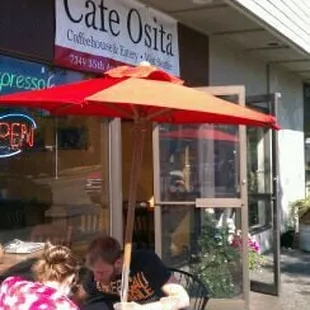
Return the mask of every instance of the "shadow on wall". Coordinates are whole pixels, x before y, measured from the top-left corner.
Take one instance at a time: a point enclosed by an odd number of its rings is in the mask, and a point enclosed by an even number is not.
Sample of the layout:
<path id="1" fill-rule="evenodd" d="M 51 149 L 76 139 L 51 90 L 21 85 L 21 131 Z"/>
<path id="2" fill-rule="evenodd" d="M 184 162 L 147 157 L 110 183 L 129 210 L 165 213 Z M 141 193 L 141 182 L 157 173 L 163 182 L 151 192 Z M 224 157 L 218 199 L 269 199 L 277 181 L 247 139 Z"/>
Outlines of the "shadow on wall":
<path id="1" fill-rule="evenodd" d="M 282 129 L 286 130 L 290 130 L 299 132 L 303 132 L 304 130 L 303 122 L 305 105 L 305 92 L 303 88 L 303 83 L 301 77 L 289 72 L 276 65 L 270 65 L 270 93 L 280 93 L 281 95 L 278 101 L 277 109 L 278 121 Z M 307 99 L 310 105 L 310 98 Z"/>
<path id="2" fill-rule="evenodd" d="M 285 205 L 283 190 L 283 183 L 282 185 L 283 180 L 281 176 L 281 170 L 278 166 L 278 174 L 277 191 L 276 196 L 277 194 L 278 210 L 279 214 L 278 215 L 280 222 L 280 234 L 285 231 L 287 230 L 287 224 L 288 220 L 287 216 L 284 211 L 284 203 Z"/>

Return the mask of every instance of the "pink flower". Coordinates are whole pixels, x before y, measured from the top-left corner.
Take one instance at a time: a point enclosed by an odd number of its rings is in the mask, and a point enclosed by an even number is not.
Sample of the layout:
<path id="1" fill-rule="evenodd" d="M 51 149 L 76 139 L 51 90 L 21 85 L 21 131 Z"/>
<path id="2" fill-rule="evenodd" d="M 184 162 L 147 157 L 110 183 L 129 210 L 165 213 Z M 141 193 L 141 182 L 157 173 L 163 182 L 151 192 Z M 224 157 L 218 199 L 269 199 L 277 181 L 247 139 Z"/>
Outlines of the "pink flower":
<path id="1" fill-rule="evenodd" d="M 231 244 L 231 246 L 235 248 L 240 249 L 242 248 L 242 236 L 240 231 L 237 231 L 233 236 Z M 249 234 L 248 237 L 248 245 L 249 249 L 255 252 L 255 253 L 259 253 L 260 249 L 260 246 L 258 242 Z"/>
<path id="2" fill-rule="evenodd" d="M 259 244 L 254 240 L 252 239 L 253 240 L 249 240 L 249 245 L 250 249 L 251 249 L 256 252 L 259 252 L 260 248 Z"/>

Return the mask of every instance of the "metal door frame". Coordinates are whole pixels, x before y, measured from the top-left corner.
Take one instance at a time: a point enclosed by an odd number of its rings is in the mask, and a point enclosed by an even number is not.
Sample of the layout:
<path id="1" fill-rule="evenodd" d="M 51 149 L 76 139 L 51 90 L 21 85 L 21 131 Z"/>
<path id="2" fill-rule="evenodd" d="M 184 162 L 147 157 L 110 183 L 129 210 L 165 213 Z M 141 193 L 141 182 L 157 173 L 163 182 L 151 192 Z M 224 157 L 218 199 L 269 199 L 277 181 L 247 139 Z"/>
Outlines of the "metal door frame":
<path id="1" fill-rule="evenodd" d="M 273 246 L 273 259 L 274 265 L 273 267 L 274 283 L 271 285 L 262 282 L 251 280 L 251 290 L 253 291 L 276 296 L 280 296 L 281 286 L 280 245 L 280 214 L 279 191 L 278 187 L 279 179 L 279 171 L 278 148 L 278 132 L 274 130 L 269 129 L 271 138 L 271 151 L 270 158 L 271 162 L 272 184 L 271 192 L 269 196 L 271 201 L 272 211 L 272 224 Z M 273 93 L 264 95 L 250 96 L 246 97 L 246 104 L 251 107 L 256 103 L 266 103 L 266 108 L 258 109 L 263 112 L 271 114 L 277 117 L 278 115 L 277 111 L 279 102 L 281 95 L 280 93 Z"/>
<path id="2" fill-rule="evenodd" d="M 153 136 L 154 191 L 155 211 L 154 213 L 155 229 L 155 251 L 161 258 L 162 254 L 162 229 L 161 206 L 175 205 L 193 205 L 193 207 L 211 208 L 215 207 L 224 208 L 241 208 L 241 220 L 242 237 L 245 242 L 243 242 L 243 289 L 243 299 L 210 299 L 208 306 L 211 309 L 236 309 L 240 310 L 249 308 L 249 293 L 250 289 L 248 259 L 248 215 L 247 192 L 247 187 L 246 180 L 247 176 L 246 151 L 246 127 L 242 125 L 239 126 L 239 161 L 240 173 L 239 177 L 240 189 L 240 198 L 200 198 L 195 201 L 181 202 L 165 202 L 160 200 L 160 176 L 159 131 L 158 126 L 154 125 Z M 216 86 L 214 87 L 199 87 L 194 89 L 207 92 L 215 96 L 238 96 L 238 103 L 243 106 L 245 105 L 245 86 Z"/>

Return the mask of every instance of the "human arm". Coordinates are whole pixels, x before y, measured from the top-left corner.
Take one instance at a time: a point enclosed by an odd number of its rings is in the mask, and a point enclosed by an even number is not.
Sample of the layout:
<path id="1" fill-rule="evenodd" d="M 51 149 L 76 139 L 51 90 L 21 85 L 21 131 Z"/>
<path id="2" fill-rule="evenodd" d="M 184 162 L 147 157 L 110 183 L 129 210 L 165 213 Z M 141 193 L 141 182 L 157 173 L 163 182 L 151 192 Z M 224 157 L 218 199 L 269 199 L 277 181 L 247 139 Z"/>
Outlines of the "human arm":
<path id="1" fill-rule="evenodd" d="M 162 286 L 162 290 L 166 296 L 173 297 L 177 297 L 179 301 L 178 304 L 178 308 L 181 309 L 189 307 L 190 303 L 189 295 L 182 285 L 178 284 L 177 281 L 173 275 L 168 279 L 168 281 Z"/>
<path id="2" fill-rule="evenodd" d="M 94 280 L 94 276 L 93 274 L 88 268 L 82 267 L 79 271 L 78 279 L 77 284 L 72 290 L 73 294 L 72 294 L 71 298 L 74 302 L 80 306 L 85 304 L 89 299 L 95 298 L 101 293 L 97 290 L 96 285 Z"/>
<path id="3" fill-rule="evenodd" d="M 71 297 L 71 300 L 77 305 L 81 307 L 85 302 L 89 296 L 85 290 L 82 284 L 81 284 L 77 286 L 76 289 Z"/>

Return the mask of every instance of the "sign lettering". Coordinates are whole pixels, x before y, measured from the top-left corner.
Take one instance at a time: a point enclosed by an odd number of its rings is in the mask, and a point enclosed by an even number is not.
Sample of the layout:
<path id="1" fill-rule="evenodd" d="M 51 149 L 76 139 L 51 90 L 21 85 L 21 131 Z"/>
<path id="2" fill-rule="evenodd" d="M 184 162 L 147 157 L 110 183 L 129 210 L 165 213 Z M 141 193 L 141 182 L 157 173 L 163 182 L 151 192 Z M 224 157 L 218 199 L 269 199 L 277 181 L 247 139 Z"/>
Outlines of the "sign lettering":
<path id="1" fill-rule="evenodd" d="M 83 79 L 84 75 L 78 72 L 71 71 L 53 68 L 47 66 L 1 55 L 0 58 L 0 95 L 22 91 L 43 89 L 70 82 L 79 81 Z"/>
<path id="2" fill-rule="evenodd" d="M 136 65 L 143 61 L 147 61 L 175 75 L 179 75 L 179 64 L 177 22 L 173 19 L 155 10 L 146 7 L 140 3 L 129 0 L 56 0 L 56 24 L 55 47 L 55 62 L 60 65 L 88 71 L 101 72 L 120 64 L 127 64 Z"/>
<path id="3" fill-rule="evenodd" d="M 41 78 L 33 76 L 29 76 L 21 74 L 14 74 L 10 72 L 0 72 L 0 93 L 3 89 L 8 88 L 15 88 L 23 90 L 35 90 L 53 87 L 55 85 L 53 81 L 55 77 L 53 74 L 46 78 Z"/>
<path id="4" fill-rule="evenodd" d="M 29 116 L 25 114 L 17 113 L 11 113 L 0 116 L 0 158 L 5 158 L 14 156 L 22 152 L 22 148 L 29 148 L 33 147 L 34 143 L 34 132 L 37 127 L 36 122 Z"/>

